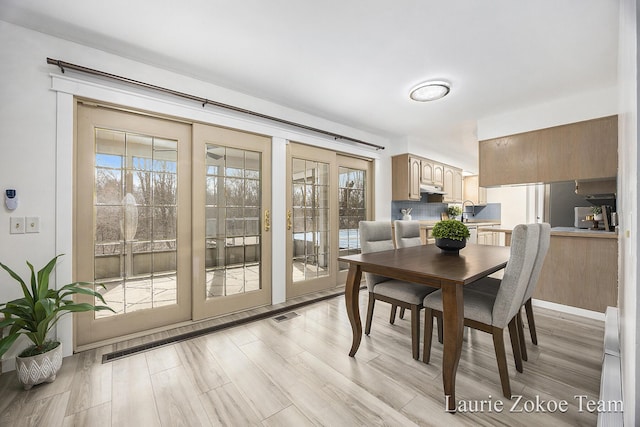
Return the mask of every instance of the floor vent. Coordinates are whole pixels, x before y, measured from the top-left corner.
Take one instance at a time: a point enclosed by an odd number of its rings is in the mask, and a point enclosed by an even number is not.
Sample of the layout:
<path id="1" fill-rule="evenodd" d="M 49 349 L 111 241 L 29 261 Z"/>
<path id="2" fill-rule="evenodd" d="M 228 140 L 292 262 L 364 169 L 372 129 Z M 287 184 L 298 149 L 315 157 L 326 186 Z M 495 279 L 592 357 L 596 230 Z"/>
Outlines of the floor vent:
<path id="1" fill-rule="evenodd" d="M 287 305 L 283 307 L 271 308 L 261 313 L 259 313 L 242 318 L 228 321 L 217 325 L 177 335 L 159 340 L 109 353 L 102 356 L 102 364 L 107 363 L 142 352 L 151 350 L 162 346 L 169 345 L 228 328 L 279 315 L 273 319 L 277 321 L 284 321 L 299 315 L 291 310 L 317 302 L 333 298 L 344 295 L 344 290 L 326 295 L 324 295 L 304 301 Z"/>
<path id="2" fill-rule="evenodd" d="M 288 320 L 289 320 L 298 316 L 298 314 L 294 312 L 290 312 L 273 318 L 276 322 L 282 322 Z"/>

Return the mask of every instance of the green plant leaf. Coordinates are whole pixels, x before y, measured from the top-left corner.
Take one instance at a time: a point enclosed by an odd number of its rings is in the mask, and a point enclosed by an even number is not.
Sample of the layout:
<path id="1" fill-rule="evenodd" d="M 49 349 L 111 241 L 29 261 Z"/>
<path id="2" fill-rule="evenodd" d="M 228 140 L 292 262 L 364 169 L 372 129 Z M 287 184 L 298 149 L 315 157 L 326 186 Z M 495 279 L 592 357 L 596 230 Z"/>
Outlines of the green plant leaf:
<path id="1" fill-rule="evenodd" d="M 66 297 L 72 294 L 82 294 L 89 295 L 95 297 L 99 299 L 106 304 L 106 303 L 103 297 L 100 293 L 93 290 L 85 287 L 79 286 L 78 283 L 86 283 L 87 282 L 79 282 L 66 285 L 59 290 L 61 299 Z M 87 284 L 88 286 L 92 286 L 92 284 Z"/>
<path id="2" fill-rule="evenodd" d="M 19 276 L 7 266 L 1 263 L 0 262 L 0 267 L 1 267 L 10 274 L 11 277 L 18 281 L 21 286 L 23 293 L 25 297 L 30 303 L 31 304 L 33 304 L 33 297 L 29 291 L 25 283 L 20 276 Z"/>
<path id="3" fill-rule="evenodd" d="M 50 275 L 57 262 L 58 258 L 63 255 L 57 255 L 43 268 L 38 272 L 38 292 L 37 294 L 39 299 L 46 298 L 47 293 L 49 290 L 49 283 Z"/>
<path id="4" fill-rule="evenodd" d="M 6 337 L 0 339 L 0 358 L 8 351 L 19 336 L 19 334 L 15 334 L 11 335 L 11 334 Z"/>
<path id="5" fill-rule="evenodd" d="M 38 295 L 38 291 L 37 286 L 36 275 L 35 270 L 32 264 L 28 261 L 26 262 L 29 268 L 31 273 L 30 278 L 31 290 L 31 294 L 33 297 L 34 303 L 36 299 L 37 301 Z"/>

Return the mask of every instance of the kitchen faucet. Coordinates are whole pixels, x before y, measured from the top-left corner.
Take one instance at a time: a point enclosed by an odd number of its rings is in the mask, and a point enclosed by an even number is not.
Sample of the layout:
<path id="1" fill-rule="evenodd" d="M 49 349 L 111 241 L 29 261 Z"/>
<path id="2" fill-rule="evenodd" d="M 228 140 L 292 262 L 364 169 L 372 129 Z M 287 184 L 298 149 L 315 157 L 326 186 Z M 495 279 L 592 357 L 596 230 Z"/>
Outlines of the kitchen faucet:
<path id="1" fill-rule="evenodd" d="M 472 206 L 472 215 L 475 216 L 475 204 L 470 200 L 464 200 L 462 204 L 462 211 L 463 209 L 462 216 L 463 223 L 465 220 L 465 205 L 467 202 L 471 204 Z M 467 216 L 467 222 L 468 220 L 468 214 Z"/>

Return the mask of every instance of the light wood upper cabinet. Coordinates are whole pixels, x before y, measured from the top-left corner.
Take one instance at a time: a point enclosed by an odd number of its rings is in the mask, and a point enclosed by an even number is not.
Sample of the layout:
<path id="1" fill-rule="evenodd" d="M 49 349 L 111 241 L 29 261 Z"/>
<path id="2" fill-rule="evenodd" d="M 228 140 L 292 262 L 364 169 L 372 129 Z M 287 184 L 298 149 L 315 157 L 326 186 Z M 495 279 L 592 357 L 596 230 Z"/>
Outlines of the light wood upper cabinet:
<path id="1" fill-rule="evenodd" d="M 477 174 L 473 176 L 468 176 L 463 178 L 463 199 L 472 201 L 476 205 L 487 205 L 487 191 L 485 187 L 479 187 L 479 178 Z"/>
<path id="2" fill-rule="evenodd" d="M 417 158 L 409 156 L 409 199 L 414 200 L 420 200 L 421 197 L 420 192 L 420 182 L 421 164 L 421 160 Z"/>
<path id="3" fill-rule="evenodd" d="M 537 182 L 537 150 L 534 135 L 523 134 L 519 137 L 506 137 L 480 141 L 479 150 L 479 185 L 486 186 Z"/>
<path id="4" fill-rule="evenodd" d="M 455 203 L 463 201 L 463 183 L 462 170 L 445 165 L 443 168 L 443 172 L 444 180 L 443 189 L 446 193 L 443 198 L 443 202 Z"/>
<path id="5" fill-rule="evenodd" d="M 433 184 L 437 186 L 443 186 L 444 184 L 444 166 L 441 164 L 433 162 Z"/>
<path id="6" fill-rule="evenodd" d="M 423 159 L 421 161 L 421 183 L 430 185 L 434 185 L 434 162 L 429 160 Z"/>
<path id="7" fill-rule="evenodd" d="M 611 178 L 617 176 L 617 115 L 601 118 L 487 140 L 479 142 L 479 184 L 484 187 L 511 184 L 521 184 L 539 182 L 555 182 L 571 180 Z"/>
<path id="8" fill-rule="evenodd" d="M 421 197 L 420 192 L 421 162 L 420 158 L 406 154 L 392 157 L 392 200 L 420 200 Z"/>
<path id="9" fill-rule="evenodd" d="M 421 184 L 441 186 L 448 195 L 430 195 L 430 201 L 437 202 L 463 202 L 463 183 L 462 170 L 435 162 L 431 160 L 408 154 L 403 154 L 392 157 L 392 200 L 412 200 L 417 201 L 421 200 L 420 187 Z"/>

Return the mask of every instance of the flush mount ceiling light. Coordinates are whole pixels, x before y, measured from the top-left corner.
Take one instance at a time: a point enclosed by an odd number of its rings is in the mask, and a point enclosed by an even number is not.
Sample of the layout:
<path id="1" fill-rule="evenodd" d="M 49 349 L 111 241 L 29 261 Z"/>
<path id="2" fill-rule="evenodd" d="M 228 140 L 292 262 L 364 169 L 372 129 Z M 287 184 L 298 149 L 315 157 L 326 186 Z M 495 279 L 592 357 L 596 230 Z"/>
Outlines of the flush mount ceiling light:
<path id="1" fill-rule="evenodd" d="M 450 92 L 450 83 L 443 81 L 428 81 L 419 84 L 410 90 L 410 99 L 421 102 L 432 101 L 442 98 Z"/>

